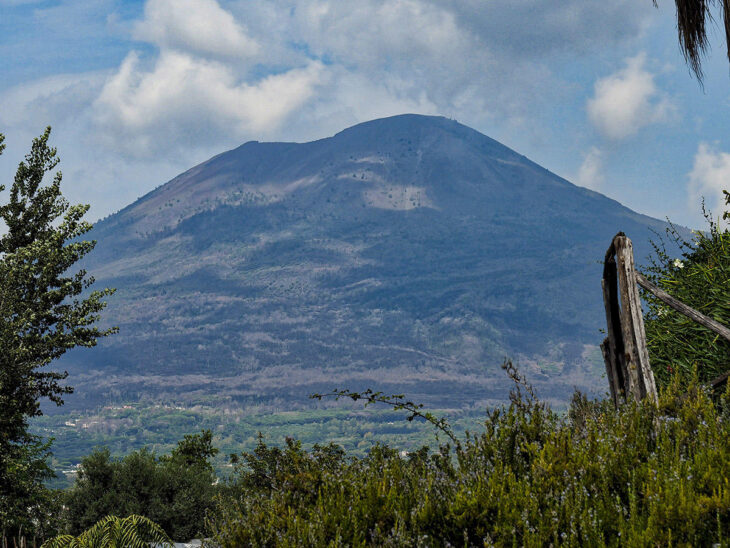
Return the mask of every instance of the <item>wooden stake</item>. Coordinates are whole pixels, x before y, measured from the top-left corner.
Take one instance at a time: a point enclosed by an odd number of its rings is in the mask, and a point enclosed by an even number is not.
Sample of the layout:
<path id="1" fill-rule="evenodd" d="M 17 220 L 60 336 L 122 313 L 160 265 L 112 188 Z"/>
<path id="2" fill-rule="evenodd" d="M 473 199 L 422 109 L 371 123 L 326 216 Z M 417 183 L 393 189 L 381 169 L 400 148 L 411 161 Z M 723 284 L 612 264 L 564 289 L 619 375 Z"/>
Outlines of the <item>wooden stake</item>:
<path id="1" fill-rule="evenodd" d="M 653 402 L 658 403 L 657 393 L 653 375 L 651 370 L 646 342 L 642 309 L 637 284 L 633 253 L 632 241 L 627 236 L 616 236 L 614 242 L 618 266 L 622 310 L 621 314 L 626 360 L 626 367 L 630 384 L 628 388 L 638 401 L 648 396 Z"/>
<path id="2" fill-rule="evenodd" d="M 658 400 L 653 373 L 650 366 L 640 299 L 637 286 L 637 274 L 635 270 L 632 242 L 620 231 L 613 239 L 605 258 L 602 286 L 607 323 L 608 336 L 601 346 L 604 357 L 612 397 L 616 406 L 629 395 L 637 402 L 647 397 L 656 404 Z M 619 294 L 621 302 L 619 307 Z"/>

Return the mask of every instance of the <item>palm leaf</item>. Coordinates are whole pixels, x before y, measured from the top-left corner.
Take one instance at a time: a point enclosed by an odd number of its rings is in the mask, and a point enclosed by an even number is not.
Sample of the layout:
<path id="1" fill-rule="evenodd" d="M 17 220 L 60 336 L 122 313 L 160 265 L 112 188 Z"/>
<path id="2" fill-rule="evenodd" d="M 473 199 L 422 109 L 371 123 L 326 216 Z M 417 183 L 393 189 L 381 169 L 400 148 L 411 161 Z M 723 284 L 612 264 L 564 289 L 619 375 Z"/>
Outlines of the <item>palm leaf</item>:
<path id="1" fill-rule="evenodd" d="M 727 56 L 730 61 L 730 0 L 675 0 L 677 16 L 677 24 L 679 44 L 687 64 L 701 83 L 703 79 L 702 61 L 709 47 L 707 32 L 707 25 L 713 21 L 712 7 L 718 4 L 722 13 L 722 20 L 726 38 Z M 657 6 L 657 0 L 653 0 L 654 5 Z"/>
<path id="2" fill-rule="evenodd" d="M 173 542 L 160 526 L 146 517 L 137 515 L 131 515 L 125 518 L 119 518 L 115 516 L 107 516 L 82 533 L 78 538 L 70 535 L 61 535 L 44 543 L 41 548 L 149 548 L 151 544 L 166 547 L 173 547 Z"/>
<path id="3" fill-rule="evenodd" d="M 59 535 L 47 541 L 42 544 L 41 548 L 82 548 L 77 538 L 70 535 Z"/>

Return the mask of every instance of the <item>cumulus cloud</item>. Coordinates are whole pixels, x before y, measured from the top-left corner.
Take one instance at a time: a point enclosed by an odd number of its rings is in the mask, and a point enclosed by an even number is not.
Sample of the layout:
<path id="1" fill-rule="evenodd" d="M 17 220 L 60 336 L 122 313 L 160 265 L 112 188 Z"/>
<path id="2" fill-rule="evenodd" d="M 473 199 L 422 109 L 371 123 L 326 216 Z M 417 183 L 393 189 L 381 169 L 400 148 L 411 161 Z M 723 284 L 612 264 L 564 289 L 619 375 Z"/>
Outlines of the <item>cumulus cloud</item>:
<path id="1" fill-rule="evenodd" d="M 546 112 L 560 104 L 573 104 L 578 87 L 560 73 L 560 55 L 623 47 L 639 35 L 650 7 L 628 0 L 386 0 L 146 0 L 143 9 L 121 8 L 112 0 L 65 0 L 34 14 L 45 22 L 43 33 L 53 36 L 46 28 L 76 29 L 69 21 L 93 14 L 93 44 L 104 44 L 114 55 L 96 55 L 100 58 L 125 60 L 93 76 L 69 75 L 53 83 L 39 81 L 27 100 L 20 89 L 0 115 L 21 125 L 26 119 L 63 120 L 70 144 L 76 147 L 85 174 L 103 173 L 112 164 L 109 187 L 133 180 L 146 190 L 164 180 L 151 169 L 152 162 L 164 163 L 171 174 L 224 149 L 249 139 L 308 140 L 327 136 L 359 121 L 406 112 L 449 115 L 477 128 L 499 128 L 528 139 L 546 129 Z M 600 179 L 600 154 L 587 155 L 582 181 L 595 185 Z M 8 59 L 20 59 L 18 52 L 0 44 Z M 50 48 L 44 40 L 25 41 L 19 51 L 34 43 Z M 77 56 L 89 51 L 87 40 Z M 71 41 L 64 33 L 61 45 Z"/>
<path id="2" fill-rule="evenodd" d="M 134 38 L 155 47 L 131 51 L 90 101 L 94 128 L 100 142 L 130 156 L 147 157 L 186 148 L 226 146 L 248 138 L 316 138 L 345 125 L 404 111 L 452 115 L 473 124 L 506 122 L 535 132 L 534 113 L 566 91 L 543 59 L 549 50 L 584 47 L 583 38 L 598 16 L 605 24 L 599 25 L 603 46 L 639 33 L 640 10 L 625 0 L 610 5 L 594 0 L 539 1 L 535 0 L 473 0 L 445 1 L 423 0 L 302 0 L 294 3 L 290 0 L 232 1 L 223 5 L 217 0 L 147 0 L 140 20 L 127 24 Z M 540 48 L 521 47 L 539 41 Z M 524 25 L 533 18 L 540 25 Z M 523 44 L 519 49 L 509 49 L 515 43 Z M 285 136 L 278 130 L 287 127 Z"/>
<path id="3" fill-rule="evenodd" d="M 587 108 L 589 119 L 599 132 L 610 139 L 621 140 L 636 134 L 640 129 L 649 125 L 668 121 L 675 110 L 673 103 L 666 95 L 660 92 L 655 83 L 655 75 L 645 68 L 646 60 L 645 54 L 642 53 L 626 60 L 626 66 L 617 72 L 596 82 L 594 96 L 588 101 Z"/>
<path id="4" fill-rule="evenodd" d="M 436 4 L 446 6 L 452 10 L 461 26 L 478 35 L 493 49 L 505 50 L 516 56 L 544 57 L 555 52 L 566 52 L 574 58 L 577 53 L 583 53 L 602 47 L 630 42 L 641 34 L 652 12 L 650 3 L 625 0 L 540 0 L 431 0 Z"/>
<path id="5" fill-rule="evenodd" d="M 4 127 L 15 128 L 32 127 L 34 133 L 48 125 L 64 124 L 70 118 L 77 118 L 83 115 L 102 87 L 105 76 L 103 72 L 91 72 L 82 74 L 61 74 L 18 85 L 4 91 L 0 96 L 0 104 L 4 105 L 0 112 L 0 123 Z"/>
<path id="6" fill-rule="evenodd" d="M 214 0 L 148 0 L 144 10 L 144 19 L 136 24 L 134 34 L 137 39 L 156 44 L 162 48 L 171 48 L 204 54 L 238 57 L 252 56 L 259 52 L 259 46 L 256 41 L 249 37 L 244 27 L 238 22 Z"/>
<path id="7" fill-rule="evenodd" d="M 135 52 L 129 53 L 117 71 L 109 78 L 93 106 L 96 123 L 103 139 L 128 154 L 141 157 L 149 157 L 174 148 L 207 145 L 244 135 L 266 135 L 279 126 L 289 114 L 299 108 L 312 97 L 315 88 L 324 79 L 324 66 L 316 60 L 303 59 L 295 66 L 269 74 L 251 76 L 249 69 L 260 48 L 259 44 L 247 35 L 244 28 L 214 0 L 148 0 L 143 19 L 136 26 L 135 36 L 159 46 L 159 53 L 150 60 Z"/>
<path id="8" fill-rule="evenodd" d="M 693 168 L 689 174 L 688 194 L 689 200 L 688 206 L 692 210 L 696 210 L 698 204 L 704 196 L 707 206 L 715 215 L 724 210 L 725 204 L 723 190 L 730 190 L 730 153 L 719 151 L 709 143 L 701 142 L 694 158 Z"/>
<path id="9" fill-rule="evenodd" d="M 453 57 L 454 52 L 461 52 L 472 38 L 459 27 L 453 13 L 438 6 L 417 0 L 392 0 L 388 2 L 367 0 L 353 4 L 348 2 L 303 2 L 296 14 L 295 24 L 310 47 L 321 54 L 328 54 L 343 63 L 362 67 L 395 67 L 402 64 L 421 65 L 435 59 L 450 59 L 452 63 L 460 63 L 462 59 Z"/>
<path id="10" fill-rule="evenodd" d="M 285 25 L 287 35 L 304 44 L 313 54 L 375 78 L 396 73 L 411 81 L 413 98 L 426 89 L 429 99 L 445 111 L 458 110 L 465 97 L 483 97 L 487 101 L 458 113 L 474 112 L 486 107 L 489 116 L 505 119 L 524 116 L 527 104 L 539 111 L 542 102 L 554 99 L 568 88 L 544 63 L 551 53 L 585 51 L 613 44 L 625 44 L 638 36 L 652 8 L 627 0 L 604 2 L 600 0 L 399 0 L 302 0 L 291 10 L 291 1 L 279 0 L 272 3 L 280 7 L 278 29 Z M 249 2 L 239 2 L 240 14 L 250 14 Z M 270 21 L 272 14 L 270 7 L 265 14 Z"/>
<path id="11" fill-rule="evenodd" d="M 603 154 L 601 150 L 596 147 L 592 147 L 585 156 L 576 176 L 575 182 L 579 185 L 597 191 L 601 190 L 605 182 L 603 171 Z"/>
<path id="12" fill-rule="evenodd" d="M 157 154 L 161 148 L 169 147 L 171 142 L 193 146 L 202 138 L 209 142 L 212 132 L 240 134 L 246 132 L 265 134 L 310 97 L 322 71 L 321 64 L 314 62 L 305 67 L 267 76 L 251 84 L 240 81 L 234 71 L 224 64 L 171 50 L 163 50 L 150 71 L 143 70 L 137 53 L 128 55 L 117 73 L 107 81 L 94 105 L 98 123 L 108 130 L 107 134 L 133 154 L 144 156 Z"/>

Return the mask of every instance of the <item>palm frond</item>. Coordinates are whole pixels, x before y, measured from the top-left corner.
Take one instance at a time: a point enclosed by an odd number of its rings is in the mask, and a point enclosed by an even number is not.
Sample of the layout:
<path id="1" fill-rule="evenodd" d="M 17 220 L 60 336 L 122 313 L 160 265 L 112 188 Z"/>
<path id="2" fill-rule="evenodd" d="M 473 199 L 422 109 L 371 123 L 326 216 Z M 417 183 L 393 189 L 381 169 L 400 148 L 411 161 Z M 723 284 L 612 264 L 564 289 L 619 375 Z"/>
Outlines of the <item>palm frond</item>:
<path id="1" fill-rule="evenodd" d="M 82 533 L 78 538 L 70 535 L 61 535 L 44 543 L 41 548 L 147 548 L 151 545 L 169 547 L 173 546 L 172 540 L 159 525 L 144 516 L 136 515 L 131 515 L 125 518 L 119 518 L 115 516 L 107 516 Z"/>
<path id="2" fill-rule="evenodd" d="M 702 68 L 702 61 L 709 48 L 707 29 L 714 20 L 712 10 L 717 4 L 722 12 L 722 21 L 725 32 L 727 55 L 730 61 L 730 0 L 675 0 L 676 8 L 679 44 L 687 64 L 699 81 L 703 81 L 704 74 Z M 657 0 L 653 0 L 654 5 L 657 6 Z"/>
<path id="3" fill-rule="evenodd" d="M 41 548 L 81 548 L 77 538 L 71 535 L 59 535 L 45 542 L 41 546 Z"/>

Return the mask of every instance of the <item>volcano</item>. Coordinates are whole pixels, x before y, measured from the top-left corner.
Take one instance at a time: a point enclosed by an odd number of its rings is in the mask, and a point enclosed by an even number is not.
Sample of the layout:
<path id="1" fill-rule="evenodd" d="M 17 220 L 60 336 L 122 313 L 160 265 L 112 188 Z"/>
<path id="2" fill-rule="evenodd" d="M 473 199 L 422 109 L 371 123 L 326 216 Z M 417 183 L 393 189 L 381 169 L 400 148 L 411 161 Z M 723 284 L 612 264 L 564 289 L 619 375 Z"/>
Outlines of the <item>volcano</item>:
<path id="1" fill-rule="evenodd" d="M 84 265 L 100 285 L 118 288 L 103 316 L 106 323 L 119 326 L 119 334 L 102 341 L 96 349 L 70 352 L 62 361 L 78 391 L 67 403 L 83 407 L 116 400 L 227 398 L 240 406 L 269 404 L 279 409 L 297 408 L 313 391 L 365 387 L 405 394 L 442 405 L 455 406 L 506 399 L 506 380 L 499 366 L 507 356 L 517 361 L 544 397 L 565 400 L 575 387 L 605 393 L 602 359 L 597 347 L 605 321 L 601 298 L 601 260 L 614 234 L 621 229 L 634 240 L 638 264 L 648 255 L 652 231 L 663 232 L 666 223 L 634 212 L 599 193 L 574 185 L 487 136 L 447 118 L 403 114 L 356 125 L 329 138 L 307 143 L 247 143 L 193 167 L 95 226 L 90 236 L 99 243 Z"/>

